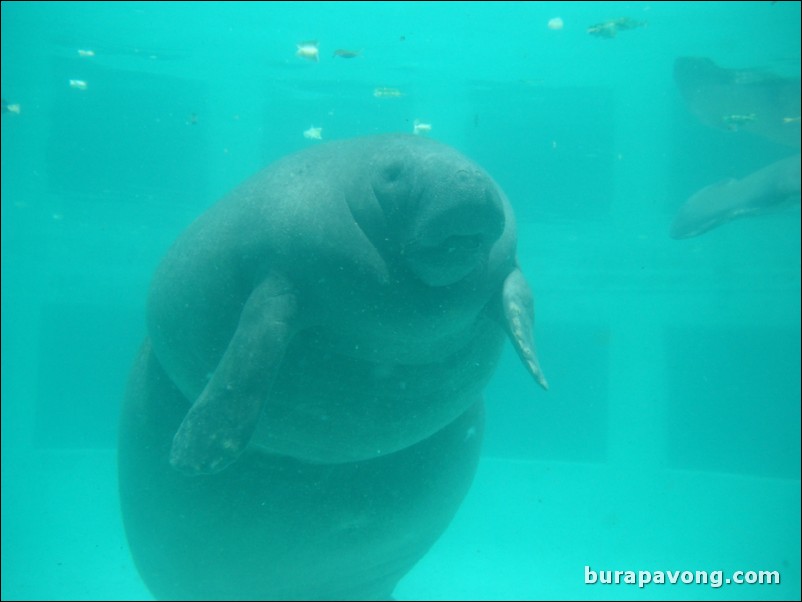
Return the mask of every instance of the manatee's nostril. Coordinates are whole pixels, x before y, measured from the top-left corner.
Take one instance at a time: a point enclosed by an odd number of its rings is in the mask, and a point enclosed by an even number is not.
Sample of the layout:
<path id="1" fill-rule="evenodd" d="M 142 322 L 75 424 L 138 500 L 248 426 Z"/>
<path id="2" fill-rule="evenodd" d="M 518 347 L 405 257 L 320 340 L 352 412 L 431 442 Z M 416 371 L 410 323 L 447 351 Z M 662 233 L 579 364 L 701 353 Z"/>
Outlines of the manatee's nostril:
<path id="1" fill-rule="evenodd" d="M 458 170 L 456 176 L 456 182 L 459 184 L 468 184 L 472 178 L 472 174 L 466 170 Z"/>

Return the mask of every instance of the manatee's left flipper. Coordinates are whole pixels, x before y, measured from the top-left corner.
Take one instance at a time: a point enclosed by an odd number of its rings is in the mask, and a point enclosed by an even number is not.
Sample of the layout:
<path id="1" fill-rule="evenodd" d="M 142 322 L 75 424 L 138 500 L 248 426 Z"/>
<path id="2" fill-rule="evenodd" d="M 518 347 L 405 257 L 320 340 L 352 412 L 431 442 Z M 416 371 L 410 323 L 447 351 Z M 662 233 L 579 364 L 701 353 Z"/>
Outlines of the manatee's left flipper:
<path id="1" fill-rule="evenodd" d="M 170 462 L 176 469 L 189 474 L 213 473 L 222 470 L 237 459 L 250 440 L 296 324 L 298 303 L 294 291 L 282 278 L 272 277 L 263 282 L 251 293 L 242 310 L 238 326 L 212 377 L 185 417 L 173 439 Z"/>
<path id="2" fill-rule="evenodd" d="M 535 349 L 533 328 L 534 324 L 534 304 L 532 292 L 521 271 L 516 267 L 505 279 L 502 290 L 502 304 L 505 321 L 506 330 L 518 354 L 528 371 L 544 389 L 548 389 L 548 384 L 539 364 Z"/>

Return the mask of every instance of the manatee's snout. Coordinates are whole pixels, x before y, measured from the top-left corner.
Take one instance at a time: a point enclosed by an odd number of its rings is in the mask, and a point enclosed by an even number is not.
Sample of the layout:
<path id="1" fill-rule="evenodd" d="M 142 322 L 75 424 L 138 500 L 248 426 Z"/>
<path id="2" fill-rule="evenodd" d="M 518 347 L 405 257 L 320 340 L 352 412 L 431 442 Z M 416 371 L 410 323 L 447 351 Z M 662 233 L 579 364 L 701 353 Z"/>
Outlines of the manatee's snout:
<path id="1" fill-rule="evenodd" d="M 479 169 L 457 169 L 451 178 L 445 178 L 424 195 L 419 214 L 411 234 L 407 260 L 411 269 L 425 282 L 432 286 L 444 286 L 459 281 L 480 266 L 486 263 L 490 250 L 504 230 L 505 221 L 503 205 L 495 184 Z"/>

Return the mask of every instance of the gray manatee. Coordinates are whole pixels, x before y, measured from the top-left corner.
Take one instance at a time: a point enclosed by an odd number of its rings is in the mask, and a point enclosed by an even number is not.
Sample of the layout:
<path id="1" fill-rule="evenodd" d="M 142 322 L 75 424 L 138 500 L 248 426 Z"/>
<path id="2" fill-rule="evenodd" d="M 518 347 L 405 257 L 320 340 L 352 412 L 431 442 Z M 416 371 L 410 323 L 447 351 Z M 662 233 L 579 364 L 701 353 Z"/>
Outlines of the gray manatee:
<path id="1" fill-rule="evenodd" d="M 507 198 L 486 172 L 449 146 L 416 136 L 386 135 L 323 144 L 281 159 L 238 188 L 194 222 L 168 252 L 154 276 L 147 305 L 147 338 L 132 373 L 121 420 L 119 458 L 121 504 L 130 549 L 143 579 L 156 597 L 184 599 L 388 599 L 397 582 L 444 531 L 469 487 L 478 460 L 482 431 L 482 389 L 493 374 L 506 332 L 532 377 L 547 388 L 534 349 L 532 295 L 517 264 L 515 223 Z"/>
<path id="2" fill-rule="evenodd" d="M 758 136 L 798 150 L 800 144 L 800 78 L 780 77 L 757 69 L 726 69 L 719 67 L 710 59 L 697 57 L 680 57 L 675 61 L 674 70 L 675 81 L 691 112 L 705 124 L 716 129 Z M 695 237 L 738 218 L 769 213 L 799 202 L 800 188 L 800 156 L 797 154 L 765 166 L 739 179 L 730 178 L 705 187 L 693 194 L 680 208 L 671 226 L 670 235 L 676 239 Z"/>

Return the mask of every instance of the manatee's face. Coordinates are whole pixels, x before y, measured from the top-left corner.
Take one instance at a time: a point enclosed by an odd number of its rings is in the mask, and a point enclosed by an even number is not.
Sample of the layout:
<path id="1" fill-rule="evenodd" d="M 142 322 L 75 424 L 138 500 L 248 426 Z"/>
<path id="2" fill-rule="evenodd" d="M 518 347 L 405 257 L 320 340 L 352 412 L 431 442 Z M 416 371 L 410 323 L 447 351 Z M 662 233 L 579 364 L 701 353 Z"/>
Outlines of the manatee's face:
<path id="1" fill-rule="evenodd" d="M 496 185 L 483 170 L 452 149 L 438 145 L 389 159 L 382 167 L 373 190 L 383 208 L 391 234 L 396 241 L 406 267 L 429 286 L 446 286 L 459 281 L 486 264 L 491 248 L 504 231 L 505 221 L 503 203 Z"/>

